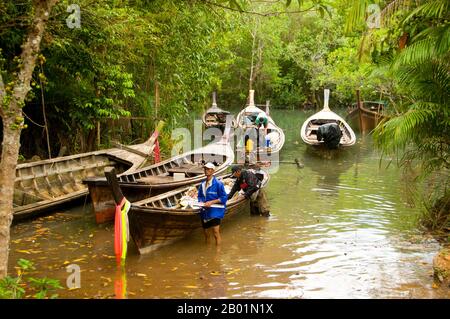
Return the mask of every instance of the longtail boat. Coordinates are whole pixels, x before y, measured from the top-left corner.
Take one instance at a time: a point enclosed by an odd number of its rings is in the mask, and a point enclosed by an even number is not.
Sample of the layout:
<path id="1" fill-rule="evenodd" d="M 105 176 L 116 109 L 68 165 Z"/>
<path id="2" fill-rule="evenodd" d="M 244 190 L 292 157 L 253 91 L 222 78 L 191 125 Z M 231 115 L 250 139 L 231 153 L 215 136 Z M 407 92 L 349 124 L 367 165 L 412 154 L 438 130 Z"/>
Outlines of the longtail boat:
<path id="1" fill-rule="evenodd" d="M 376 128 L 379 123 L 387 117 L 384 115 L 385 103 L 381 101 L 360 101 L 360 93 L 358 89 L 357 94 L 357 103 L 352 104 L 352 107 L 346 118 L 349 122 L 363 134 L 369 133 Z"/>
<path id="2" fill-rule="evenodd" d="M 153 151 L 155 139 L 153 135 L 149 140 L 141 144 L 126 146 L 118 144 L 115 148 L 44 160 L 21 164 L 16 167 L 16 173 L 13 205 L 14 209 L 13 217 L 15 221 L 25 218 L 31 217 L 62 204 L 81 198 L 88 194 L 88 187 L 82 183 L 83 179 L 96 176 L 101 176 L 105 167 L 112 166 L 116 168 L 118 172 L 130 172 L 136 170 L 148 160 Z"/>
<path id="3" fill-rule="evenodd" d="M 240 129 L 240 136 L 237 134 L 239 140 L 237 141 L 236 150 L 239 163 L 245 156 L 247 145 L 247 153 L 252 153 L 256 160 L 256 162 L 265 161 L 270 161 L 273 156 L 278 155 L 285 142 L 285 135 L 282 129 L 278 127 L 270 115 L 269 104 L 266 104 L 266 111 L 263 110 L 255 105 L 254 98 L 254 90 L 249 90 L 249 104 L 237 115 L 235 126 Z M 268 121 L 267 130 L 267 134 L 265 137 L 263 132 L 264 128 L 262 125 L 259 130 L 255 123 L 256 119 L 259 113 L 264 113 Z M 248 149 L 246 135 L 251 140 L 254 147 L 252 149 Z M 267 144 L 266 139 L 270 142 Z"/>
<path id="4" fill-rule="evenodd" d="M 212 106 L 208 109 L 205 112 L 202 117 L 203 124 L 204 124 L 206 128 L 215 127 L 220 129 L 224 129 L 226 125 L 227 116 L 231 116 L 229 112 L 220 108 L 217 106 L 216 97 L 216 92 L 213 92 L 212 102 Z"/>
<path id="5" fill-rule="evenodd" d="M 336 148 L 341 146 L 346 147 L 354 145 L 356 141 L 355 133 L 346 121 L 338 115 L 330 110 L 328 103 L 329 103 L 329 89 L 324 89 L 324 106 L 322 110 L 309 117 L 303 124 L 300 131 L 301 138 L 306 144 L 314 146 L 319 146 L 327 148 Z"/>
<path id="6" fill-rule="evenodd" d="M 182 208 L 180 204 L 190 191 L 197 192 L 198 184 L 180 188 L 155 196 L 150 197 L 136 202 L 132 202 L 131 207 L 128 213 L 130 234 L 137 247 L 140 254 L 148 253 L 161 247 L 172 243 L 185 237 L 195 230 L 201 228 L 201 223 L 199 215 L 200 207 L 190 206 Z M 243 197 L 234 197 L 227 201 L 224 222 L 226 222 L 235 215 L 246 212 L 250 212 L 250 200 Z M 111 184 L 111 190 L 114 194 L 115 200 L 119 204 L 123 198 L 119 185 L 113 171 L 106 171 L 105 174 Z M 269 181 L 269 177 L 268 173 L 260 169 L 254 172 L 261 181 L 261 188 L 265 187 Z M 235 179 L 231 179 L 229 174 L 218 178 L 225 183 L 233 183 Z"/>
<path id="7" fill-rule="evenodd" d="M 233 163 L 234 159 L 234 154 L 232 149 L 228 142 L 229 127 L 224 136 L 220 141 L 174 157 L 156 164 L 145 167 L 129 173 L 123 173 L 118 176 L 120 186 L 125 196 L 131 201 L 135 201 L 183 186 L 196 183 L 200 181 L 205 177 L 203 167 L 203 163 L 208 162 L 213 162 L 216 166 L 215 172 L 219 174 L 225 171 L 229 165 Z M 114 216 L 114 199 L 112 195 L 106 178 L 90 178 L 83 181 L 88 186 L 90 195 L 93 205 L 93 209 L 97 223 L 102 223 L 113 220 Z"/>

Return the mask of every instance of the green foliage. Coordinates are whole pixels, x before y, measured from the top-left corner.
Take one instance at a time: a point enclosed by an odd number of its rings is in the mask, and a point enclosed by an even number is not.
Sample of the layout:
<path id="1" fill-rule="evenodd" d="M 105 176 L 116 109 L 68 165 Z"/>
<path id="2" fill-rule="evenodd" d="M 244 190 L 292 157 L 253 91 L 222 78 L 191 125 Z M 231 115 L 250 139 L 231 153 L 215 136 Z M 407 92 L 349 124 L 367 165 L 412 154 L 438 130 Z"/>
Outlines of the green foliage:
<path id="1" fill-rule="evenodd" d="M 450 67 L 449 59 L 450 55 L 450 34 L 448 21 L 449 3 L 444 1 L 427 0 L 422 2 L 416 7 L 403 13 L 404 20 L 398 27 L 409 32 L 410 42 L 406 48 L 394 56 L 391 66 L 392 73 L 399 87 L 402 102 L 397 114 L 393 115 L 390 119 L 376 128 L 374 136 L 379 147 L 387 154 L 398 153 L 402 154 L 400 164 L 408 170 L 418 169 L 419 173 L 418 178 L 430 181 L 437 176 L 447 176 L 450 168 L 450 75 L 448 71 Z M 429 190 L 425 190 L 429 198 L 425 204 L 428 213 L 423 217 L 423 223 L 433 229 L 448 225 L 448 193 L 449 181 L 448 177 L 443 179 L 438 183 L 439 187 L 432 186 Z M 411 23 L 418 20 L 424 23 L 411 29 Z"/>
<path id="2" fill-rule="evenodd" d="M 63 289 L 58 280 L 46 278 L 38 278 L 30 277 L 24 278 L 24 276 L 36 269 L 31 261 L 24 259 L 19 259 L 17 263 L 17 277 L 13 277 L 7 276 L 1 279 L 0 280 L 0 299 L 20 299 L 24 297 L 27 290 L 33 291 L 34 293 L 33 298 L 40 299 L 49 298 L 53 299 L 58 297 L 58 295 L 53 293 L 58 289 Z"/>

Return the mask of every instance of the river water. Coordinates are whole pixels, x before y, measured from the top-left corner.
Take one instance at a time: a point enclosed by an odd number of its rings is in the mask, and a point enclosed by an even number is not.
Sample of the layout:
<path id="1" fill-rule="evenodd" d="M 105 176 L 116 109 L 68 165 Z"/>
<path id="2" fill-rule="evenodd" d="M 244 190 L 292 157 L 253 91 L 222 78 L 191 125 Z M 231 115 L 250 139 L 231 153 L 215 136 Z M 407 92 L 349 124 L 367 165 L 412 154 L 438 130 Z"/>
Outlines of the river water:
<path id="1" fill-rule="evenodd" d="M 449 288 L 433 288 L 432 260 L 439 248 L 438 243 L 418 230 L 417 221 L 421 211 L 410 203 L 406 186 L 397 167 L 380 160 L 380 154 L 374 149 L 371 136 L 359 136 L 355 146 L 335 154 L 318 154 L 310 151 L 300 139 L 299 128 L 309 114 L 296 111 L 274 111 L 272 116 L 285 131 L 286 141 L 280 157 L 283 162 L 292 162 L 297 158 L 305 165 L 300 169 L 293 164 L 282 163 L 276 173 L 272 174 L 267 190 L 272 214 L 269 218 L 240 215 L 221 227 L 223 243 L 219 250 L 214 246 L 206 246 L 200 229 L 185 239 L 145 256 L 139 256 L 134 245 L 130 245 L 125 270 L 118 270 L 115 263 L 113 245 L 113 224 L 96 226 L 89 204 L 57 211 L 44 217 L 13 226 L 10 256 L 10 274 L 15 272 L 13 267 L 19 258 L 31 259 L 36 265 L 35 277 L 45 276 L 58 279 L 66 288 L 67 266 L 75 264 L 81 268 L 80 289 L 66 289 L 58 291 L 60 298 L 113 298 L 117 297 L 140 298 L 450 298 Z"/>

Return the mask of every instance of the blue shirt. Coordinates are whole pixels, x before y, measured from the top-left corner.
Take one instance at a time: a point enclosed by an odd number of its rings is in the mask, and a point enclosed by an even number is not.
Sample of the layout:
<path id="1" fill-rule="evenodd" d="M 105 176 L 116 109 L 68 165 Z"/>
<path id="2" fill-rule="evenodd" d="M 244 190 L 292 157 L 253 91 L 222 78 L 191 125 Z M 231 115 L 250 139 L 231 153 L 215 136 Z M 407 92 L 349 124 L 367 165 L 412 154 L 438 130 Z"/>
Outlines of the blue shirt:
<path id="1" fill-rule="evenodd" d="M 212 207 L 208 208 L 204 208 L 201 210 L 200 217 L 204 220 L 209 220 L 215 218 L 223 219 L 226 209 L 227 195 L 224 186 L 224 184 L 213 176 L 212 178 L 211 185 L 207 188 L 206 193 L 204 190 L 206 186 L 206 180 L 202 182 L 198 190 L 198 202 L 205 202 L 213 200 L 220 199 L 220 204 L 224 205 L 224 208 L 218 208 Z"/>

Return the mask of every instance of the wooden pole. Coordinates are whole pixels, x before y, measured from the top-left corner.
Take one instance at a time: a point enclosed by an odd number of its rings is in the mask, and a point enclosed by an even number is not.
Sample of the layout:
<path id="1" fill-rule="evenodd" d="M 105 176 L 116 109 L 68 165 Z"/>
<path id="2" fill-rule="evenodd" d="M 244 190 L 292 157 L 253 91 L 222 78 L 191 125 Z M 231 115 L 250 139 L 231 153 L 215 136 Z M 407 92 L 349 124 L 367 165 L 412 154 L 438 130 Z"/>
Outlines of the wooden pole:
<path id="1" fill-rule="evenodd" d="M 48 125 L 46 114 L 45 104 L 44 95 L 44 90 L 42 80 L 40 76 L 39 78 L 41 91 L 42 109 L 43 116 L 45 129 L 46 134 L 47 144 L 48 156 L 50 160 L 52 158 L 51 151 L 49 134 Z M 41 61 L 41 72 L 43 75 L 43 68 L 42 64 L 43 64 Z"/>
<path id="2" fill-rule="evenodd" d="M 115 169 L 114 167 L 105 167 L 104 172 L 105 176 L 113 194 L 114 199 L 116 204 L 119 205 L 124 197 L 124 196 L 119 185 Z"/>
<path id="3" fill-rule="evenodd" d="M 358 88 L 356 91 L 357 100 L 358 114 L 359 119 L 360 131 L 361 133 L 365 133 L 365 128 L 363 127 L 362 114 L 362 104 L 360 96 L 360 91 Z"/>
<path id="4" fill-rule="evenodd" d="M 160 104 L 160 99 L 159 84 L 157 80 L 155 82 L 155 117 L 156 119 L 158 115 L 158 111 Z"/>
<path id="5" fill-rule="evenodd" d="M 268 116 L 270 115 L 270 100 L 266 100 L 266 109 L 265 111 Z"/>
<path id="6" fill-rule="evenodd" d="M 100 132 L 100 121 L 97 121 L 97 149 L 100 149 L 100 135 L 101 137 Z"/>

